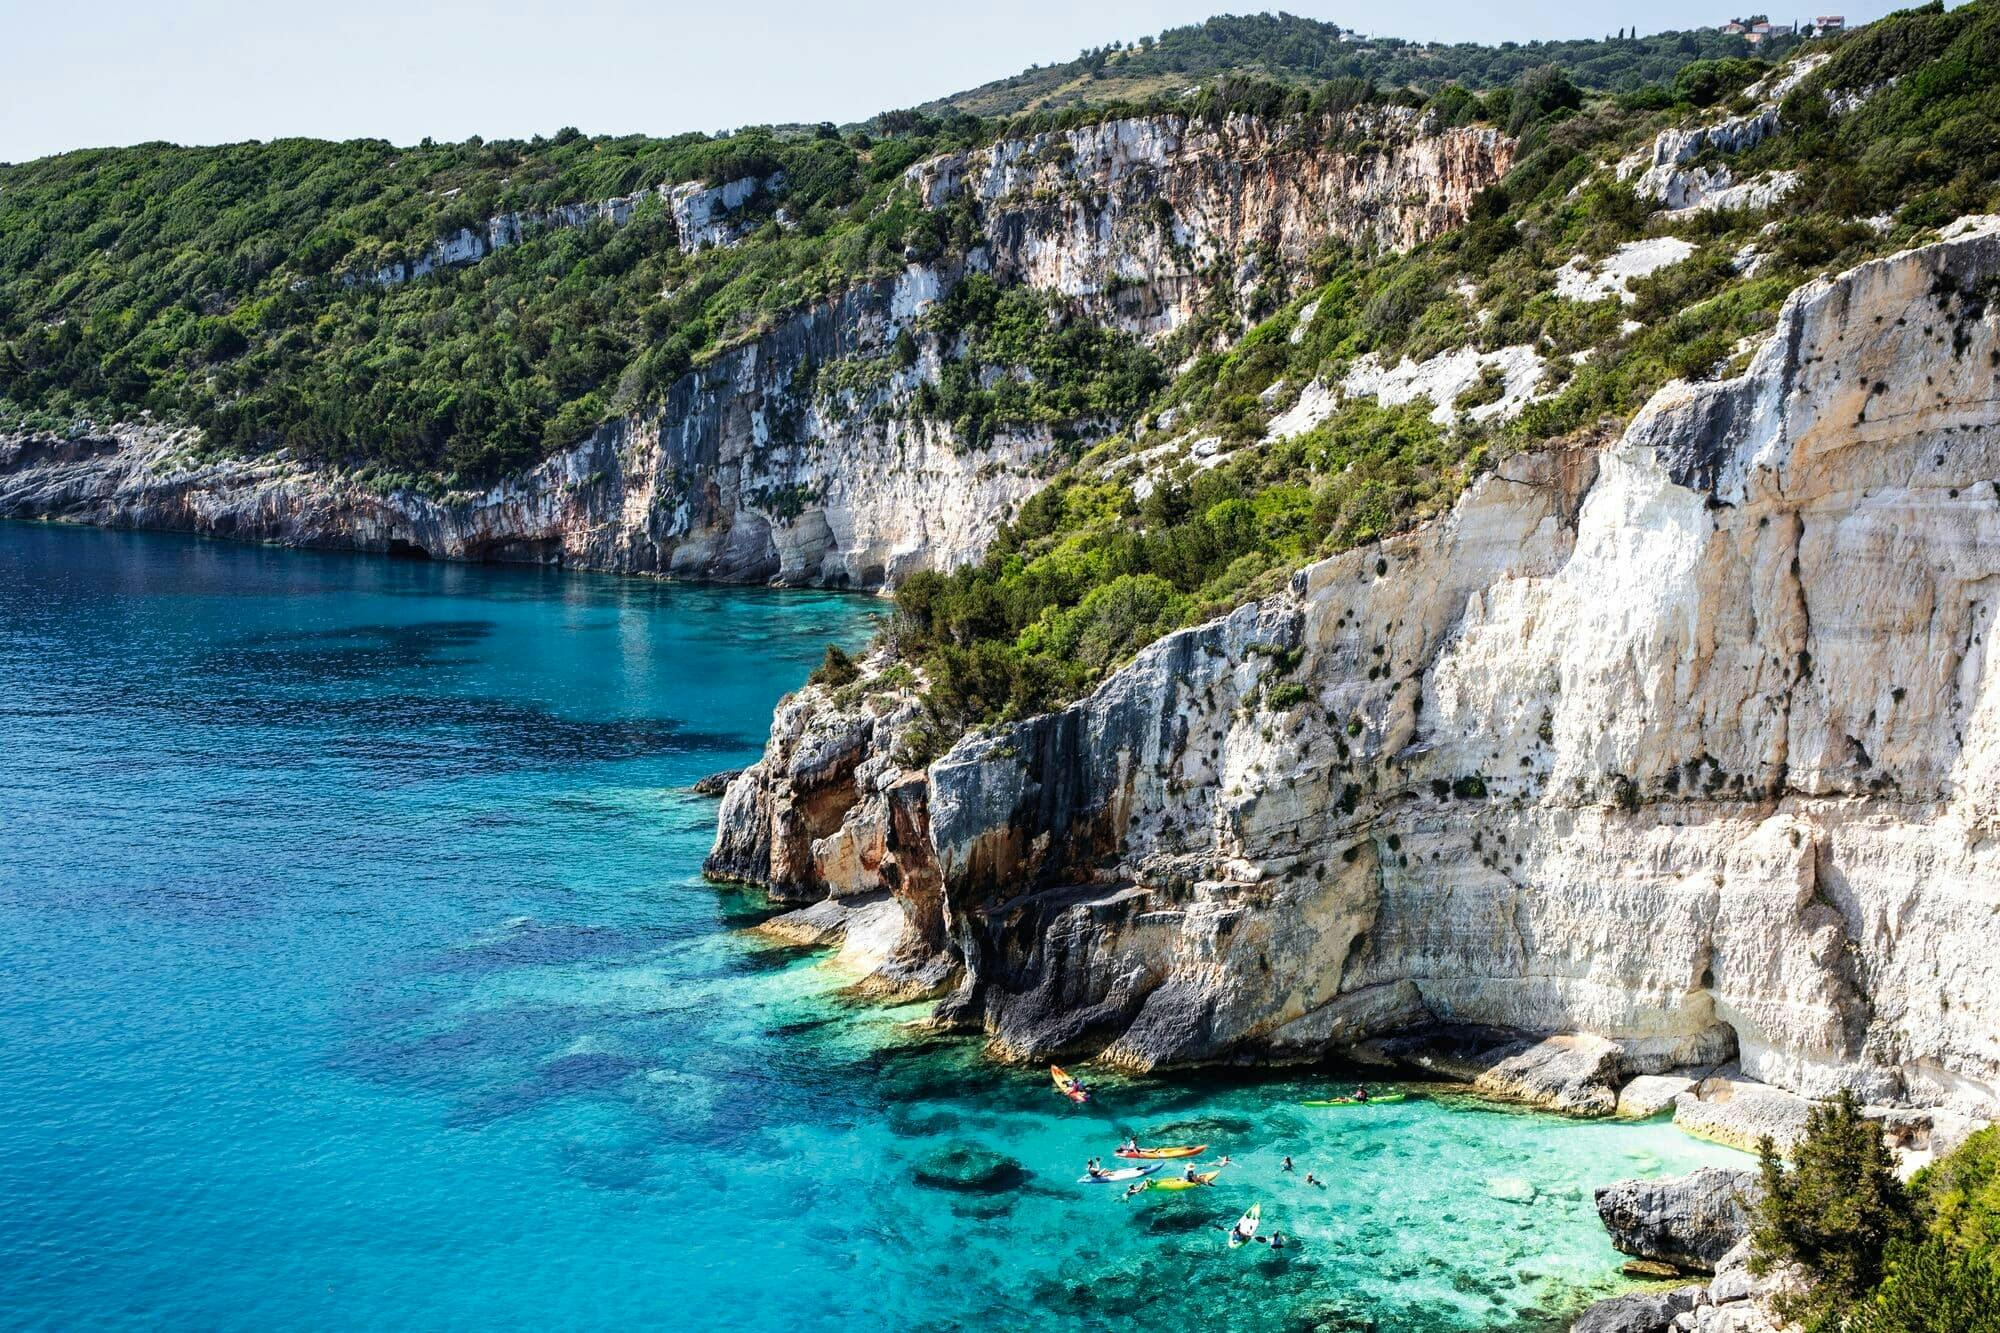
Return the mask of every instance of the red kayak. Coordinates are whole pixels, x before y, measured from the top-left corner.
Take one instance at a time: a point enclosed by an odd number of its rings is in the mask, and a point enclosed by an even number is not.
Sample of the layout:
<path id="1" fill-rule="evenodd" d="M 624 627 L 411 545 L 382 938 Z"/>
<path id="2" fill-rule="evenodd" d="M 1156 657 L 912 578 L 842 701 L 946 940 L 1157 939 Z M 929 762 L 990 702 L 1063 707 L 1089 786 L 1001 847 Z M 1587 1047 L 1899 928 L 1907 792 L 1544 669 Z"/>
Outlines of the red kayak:
<path id="1" fill-rule="evenodd" d="M 1076 1103 L 1082 1104 L 1090 1100 L 1090 1094 L 1081 1081 L 1067 1074 L 1061 1067 L 1052 1065 L 1051 1074 L 1055 1089 Z"/>

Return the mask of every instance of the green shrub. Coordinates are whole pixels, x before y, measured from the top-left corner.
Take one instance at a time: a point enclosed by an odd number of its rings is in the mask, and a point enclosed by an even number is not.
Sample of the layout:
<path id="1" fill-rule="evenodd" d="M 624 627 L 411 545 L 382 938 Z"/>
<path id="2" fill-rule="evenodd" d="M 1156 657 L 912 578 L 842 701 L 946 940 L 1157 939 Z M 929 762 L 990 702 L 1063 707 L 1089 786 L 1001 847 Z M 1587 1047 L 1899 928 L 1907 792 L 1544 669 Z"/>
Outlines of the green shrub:
<path id="1" fill-rule="evenodd" d="M 838 688 L 852 683 L 860 677 L 859 668 L 848 654 L 836 645 L 829 644 L 821 664 L 809 675 L 809 683 Z"/>

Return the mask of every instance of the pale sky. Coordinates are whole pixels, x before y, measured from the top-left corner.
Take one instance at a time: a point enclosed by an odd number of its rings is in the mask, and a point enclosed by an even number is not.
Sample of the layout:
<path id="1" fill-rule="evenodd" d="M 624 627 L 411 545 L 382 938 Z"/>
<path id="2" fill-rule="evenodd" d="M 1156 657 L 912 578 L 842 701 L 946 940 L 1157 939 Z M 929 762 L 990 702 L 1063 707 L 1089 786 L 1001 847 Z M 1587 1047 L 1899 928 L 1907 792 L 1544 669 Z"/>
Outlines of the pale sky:
<path id="1" fill-rule="evenodd" d="M 716 0 L 700 4 L 607 0 L 425 4 L 368 0 L 244 3 L 239 0 L 0 0 L 0 161 L 19 161 L 67 149 L 151 141 L 210 143 L 300 135 L 392 140 L 526 137 L 572 124 L 589 133 L 674 133 L 768 123 L 860 120 L 880 110 L 909 106 L 1117 39 L 1128 40 L 1225 11 L 1256 12 L 1261 6 L 1241 0 L 1007 0 L 974 6 L 910 0 Z M 1276 0 L 1268 6 L 1394 37 L 1489 41 L 1592 36 L 1634 23 L 1641 32 L 1718 23 L 1732 16 L 1726 4 L 1668 0 L 1590 6 L 1542 1 L 1408 0 L 1398 5 Z M 1851 22 L 1887 11 L 1877 4 L 1843 8 Z"/>

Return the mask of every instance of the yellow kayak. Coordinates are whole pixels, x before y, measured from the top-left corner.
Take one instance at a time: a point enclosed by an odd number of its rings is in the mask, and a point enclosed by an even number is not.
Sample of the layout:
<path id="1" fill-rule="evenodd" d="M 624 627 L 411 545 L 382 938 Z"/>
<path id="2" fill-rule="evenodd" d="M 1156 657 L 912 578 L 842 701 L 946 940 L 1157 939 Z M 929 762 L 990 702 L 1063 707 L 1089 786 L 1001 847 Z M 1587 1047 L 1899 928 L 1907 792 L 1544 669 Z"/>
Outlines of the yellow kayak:
<path id="1" fill-rule="evenodd" d="M 1069 1075 L 1059 1066 L 1051 1065 L 1050 1070 L 1053 1084 L 1056 1090 L 1078 1104 L 1086 1103 L 1091 1096 L 1080 1080 Z"/>
<path id="2" fill-rule="evenodd" d="M 1199 1174 L 1193 1179 L 1177 1178 L 1165 1180 L 1153 1180 L 1151 1188 L 1159 1190 L 1183 1190 L 1212 1185 L 1220 1173 L 1219 1169 Z"/>

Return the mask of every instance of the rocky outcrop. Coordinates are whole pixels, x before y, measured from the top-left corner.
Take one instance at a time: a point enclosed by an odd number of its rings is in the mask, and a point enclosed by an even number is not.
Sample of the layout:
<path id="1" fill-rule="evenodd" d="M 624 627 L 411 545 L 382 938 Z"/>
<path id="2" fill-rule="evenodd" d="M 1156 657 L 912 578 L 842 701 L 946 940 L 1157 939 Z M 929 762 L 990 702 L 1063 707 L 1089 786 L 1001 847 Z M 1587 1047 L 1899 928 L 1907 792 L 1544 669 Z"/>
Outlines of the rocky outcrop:
<path id="1" fill-rule="evenodd" d="M 763 179 L 747 177 L 712 186 L 701 182 L 670 183 L 622 196 L 495 215 L 479 227 L 465 227 L 437 240 L 413 256 L 389 260 L 372 269 L 351 271 L 339 278 L 342 285 L 391 286 L 424 278 L 440 269 L 473 263 L 542 231 L 582 227 L 601 222 L 611 226 L 626 226 L 649 199 L 660 199 L 676 223 L 678 247 L 687 254 L 712 246 L 734 244 L 754 220 L 742 211 L 755 200 L 775 195 L 785 185 L 782 171 Z"/>
<path id="2" fill-rule="evenodd" d="M 1622 1252 L 1690 1272 L 1713 1273 L 1723 1257 L 1748 1237 L 1751 1223 L 1749 1210 L 1763 1194 L 1762 1185 L 1756 1172 L 1708 1166 L 1680 1178 L 1623 1180 L 1596 1190 L 1595 1203 L 1615 1248 Z"/>
<path id="3" fill-rule="evenodd" d="M 1169 331 L 1186 322 L 1219 275 L 1224 289 L 1246 303 L 1267 288 L 1274 306 L 1314 251 L 1332 239 L 1360 248 L 1408 248 L 1459 223 L 1474 195 L 1503 176 L 1513 161 L 1514 142 L 1487 128 L 1439 129 L 1421 114 L 1402 107 L 1376 107 L 1334 117 L 1275 120 L 1237 114 L 1214 124 L 1178 114 L 1128 118 L 1017 138 L 916 164 L 907 174 L 930 208 L 969 207 L 983 226 L 996 274 L 1089 303 L 1113 322 L 1144 335 Z"/>
<path id="4" fill-rule="evenodd" d="M 1444 520 L 1302 570 L 1288 593 L 1162 640 L 1072 708 L 963 740 L 919 780 L 898 775 L 913 827 L 927 821 L 933 874 L 910 928 L 941 938 L 956 985 L 939 1012 L 1020 1057 L 1083 1052 L 1140 1068 L 1236 1058 L 1307 1058 L 1435 1021 L 1593 1035 L 1616 1044 L 1619 1078 L 1739 1058 L 1743 1077 L 1814 1096 L 1848 1085 L 1870 1100 L 1991 1110 L 2000 1086 L 2000 839 L 2000 691 L 1985 648 L 2000 580 L 2000 313 L 1986 299 L 2000 275 L 2000 231 L 1986 223 L 1961 238 L 1880 260 L 1797 291 L 1745 375 L 1719 383 L 1668 385 L 1611 445 L 1515 455 L 1481 478 Z M 748 774 L 725 808 L 722 842 L 783 817 Z"/>
<path id="5" fill-rule="evenodd" d="M 1716 1333 L 1778 1333 L 1797 1328 L 1777 1312 L 1782 1298 L 1801 1294 L 1805 1288 L 1801 1274 L 1791 1266 L 1781 1266 L 1762 1276 L 1749 1272 L 1750 1242 L 1745 1239 L 1726 1253 L 1715 1265 L 1715 1275 L 1707 1284 L 1662 1291 L 1634 1293 L 1594 1304 L 1572 1326 L 1572 1333 Z"/>

